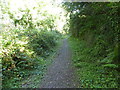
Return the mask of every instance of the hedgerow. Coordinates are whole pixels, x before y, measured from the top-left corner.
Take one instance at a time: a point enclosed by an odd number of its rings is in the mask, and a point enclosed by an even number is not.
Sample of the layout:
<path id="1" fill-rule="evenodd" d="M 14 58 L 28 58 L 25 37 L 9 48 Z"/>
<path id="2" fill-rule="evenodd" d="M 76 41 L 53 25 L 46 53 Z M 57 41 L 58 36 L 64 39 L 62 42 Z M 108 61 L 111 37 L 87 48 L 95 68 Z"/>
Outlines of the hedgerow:
<path id="1" fill-rule="evenodd" d="M 2 46 L 1 51 L 2 67 L 3 81 L 3 88 L 5 85 L 6 81 L 14 77 L 16 77 L 21 78 L 21 79 L 25 77 L 24 72 L 20 72 L 22 71 L 28 69 L 26 70 L 31 70 L 35 68 L 38 65 L 43 65 L 41 64 L 45 62 L 45 57 L 49 56 L 49 55 L 53 48 L 57 45 L 57 41 L 60 37 L 60 33 L 56 31 L 52 31 L 28 30 L 11 29 L 4 31 L 1 36 L 2 36 L 2 40 L 1 42 Z"/>

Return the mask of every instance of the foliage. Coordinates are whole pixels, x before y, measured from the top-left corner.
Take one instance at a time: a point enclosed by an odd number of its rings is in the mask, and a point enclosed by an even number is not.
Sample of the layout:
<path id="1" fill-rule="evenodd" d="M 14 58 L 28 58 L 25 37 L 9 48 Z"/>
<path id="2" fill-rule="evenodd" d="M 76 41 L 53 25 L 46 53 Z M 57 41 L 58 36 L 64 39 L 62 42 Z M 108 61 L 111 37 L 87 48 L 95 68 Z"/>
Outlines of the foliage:
<path id="1" fill-rule="evenodd" d="M 102 64 L 105 69 L 111 70 L 111 67 L 114 73 L 117 69 L 118 73 L 120 70 L 120 58 L 119 60 L 120 54 L 120 46 L 119 41 L 120 35 L 119 37 L 120 29 L 119 25 L 118 23 L 120 19 L 119 15 L 120 15 L 119 11 L 120 9 L 120 4 L 118 3 L 113 2 L 107 3 L 94 3 L 96 2 L 91 3 L 85 2 L 86 3 L 70 2 L 66 2 L 62 4 L 64 5 L 63 6 L 68 12 L 69 20 L 68 18 L 69 24 L 69 32 L 73 38 L 74 37 L 78 38 L 78 41 L 82 41 L 75 47 L 80 48 L 80 53 L 79 52 L 76 48 L 77 51 L 74 53 L 80 54 L 79 57 L 76 56 L 78 55 L 75 55 L 75 62 L 79 61 L 78 62 L 78 63 L 77 67 L 81 67 L 81 62 L 79 62 L 80 61 L 100 64 L 100 65 L 102 69 Z M 93 63 L 92 65 L 94 65 Z M 105 87 L 107 87 L 106 85 Z M 80 47 L 77 47 L 78 46 Z M 117 76 L 116 77 L 117 79 Z"/>
<path id="2" fill-rule="evenodd" d="M 39 33 L 35 32 L 35 29 L 34 32 L 35 33 L 34 36 L 31 32 L 30 38 L 30 42 L 28 43 L 32 46 L 29 46 L 33 48 L 33 51 L 37 52 L 38 55 L 44 56 L 48 56 L 49 54 L 49 50 L 50 52 L 51 48 L 55 47 L 57 43 L 57 41 L 60 37 L 60 33 L 56 31 L 48 31 L 50 32 L 46 31 L 48 32 L 44 31 L 43 31 Z"/>
<path id="3" fill-rule="evenodd" d="M 11 4 L 11 3 L 15 3 L 11 0 L 5 0 L 5 2 L 0 2 L 0 14 L 2 15 L 0 18 L 1 22 L 0 23 L 0 48 L 0 64 L 2 64 L 2 71 L 3 77 L 2 75 L 3 82 L 2 80 L 3 88 L 9 88 L 13 87 L 14 88 L 20 86 L 15 82 L 20 82 L 23 80 L 28 78 L 35 69 L 39 70 L 40 71 L 36 74 L 34 75 L 41 75 L 43 74 L 43 70 L 46 66 L 47 61 L 46 60 L 47 57 L 50 56 L 54 49 L 57 45 L 61 36 L 61 32 L 60 34 L 56 29 L 55 21 L 58 20 L 58 17 L 52 14 L 48 13 L 48 11 L 42 9 L 46 6 L 45 3 L 39 0 L 32 0 L 33 4 L 32 6 L 29 6 L 29 3 L 28 3 L 22 7 L 18 8 L 17 7 L 13 10 L 12 11 Z M 29 2 L 29 0 L 24 1 L 27 2 Z M 34 5 L 34 2 L 35 3 L 37 4 Z"/>
<path id="4" fill-rule="evenodd" d="M 104 67 L 113 68 L 118 68 L 118 66 L 114 64 L 105 64 Z"/>
<path id="5" fill-rule="evenodd" d="M 53 31 L 52 32 L 36 30 L 31 30 L 30 34 L 28 31 L 30 30 L 25 30 L 21 31 L 16 29 L 10 29 L 10 30 L 6 32 L 10 32 L 9 33 L 9 35 L 5 32 L 1 33 L 3 34 L 2 43 L 2 63 L 3 83 L 3 87 L 7 87 L 5 83 L 6 83 L 6 81 L 10 79 L 10 80 L 14 78 L 13 77 L 25 78 L 25 72 L 24 74 L 25 69 L 29 70 L 36 69 L 34 68 L 38 65 L 44 65 L 44 57 L 46 57 L 50 55 L 50 53 L 52 50 L 57 44 L 57 42 L 55 42 L 59 39 L 60 35 L 59 32 Z M 6 39 L 7 37 L 7 41 Z"/>
<path id="6" fill-rule="evenodd" d="M 119 86 L 118 81 L 119 75 L 118 71 L 117 71 L 114 69 L 118 67 L 114 64 L 100 64 L 100 62 L 95 61 L 100 58 L 98 57 L 93 56 L 93 53 L 89 53 L 91 52 L 91 48 L 86 46 L 85 47 L 85 43 L 84 41 L 80 41 L 75 38 L 71 38 L 70 37 L 69 42 L 73 51 L 73 58 L 72 56 L 73 63 L 77 70 L 76 69 L 77 73 L 78 77 L 79 75 L 80 86 L 83 88 L 118 88 Z M 100 57 L 103 59 L 104 59 L 104 57 Z"/>
<path id="7" fill-rule="evenodd" d="M 107 50 L 111 46 L 111 48 L 115 47 L 119 41 L 118 39 L 119 37 L 119 29 L 118 25 L 119 17 L 119 10 L 120 6 L 119 3 L 76 3 L 69 3 L 67 2 L 63 4 L 66 10 L 68 11 L 70 19 L 68 19 L 69 21 L 69 32 L 75 37 L 77 37 L 85 40 L 90 46 L 95 44 L 104 49 L 104 54 L 106 49 Z M 95 42 L 92 42 L 93 41 Z"/>

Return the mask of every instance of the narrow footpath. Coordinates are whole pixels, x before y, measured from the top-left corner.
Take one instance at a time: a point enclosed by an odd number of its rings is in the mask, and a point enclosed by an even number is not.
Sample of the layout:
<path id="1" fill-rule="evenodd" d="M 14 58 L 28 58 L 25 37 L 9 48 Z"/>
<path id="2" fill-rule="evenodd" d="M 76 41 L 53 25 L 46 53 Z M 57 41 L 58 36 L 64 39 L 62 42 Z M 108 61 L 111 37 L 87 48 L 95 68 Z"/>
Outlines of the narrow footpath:
<path id="1" fill-rule="evenodd" d="M 40 87 L 43 88 L 78 88 L 79 84 L 78 85 L 77 79 L 76 77 L 74 68 L 71 61 L 71 56 L 72 54 L 70 49 L 68 43 L 67 39 L 65 39 L 64 38 L 63 43 L 59 50 L 58 51 L 56 56 L 55 59 L 54 59 L 52 64 L 48 67 L 47 72 L 44 78 L 43 79 Z"/>

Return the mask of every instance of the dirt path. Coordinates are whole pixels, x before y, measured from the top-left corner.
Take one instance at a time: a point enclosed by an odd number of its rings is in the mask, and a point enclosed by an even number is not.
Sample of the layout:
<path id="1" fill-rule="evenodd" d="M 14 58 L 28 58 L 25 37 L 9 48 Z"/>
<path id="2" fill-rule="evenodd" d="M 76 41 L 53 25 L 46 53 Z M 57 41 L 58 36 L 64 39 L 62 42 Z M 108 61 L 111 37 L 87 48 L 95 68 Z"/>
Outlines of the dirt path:
<path id="1" fill-rule="evenodd" d="M 64 39 L 63 42 L 62 47 L 61 45 L 59 52 L 58 50 L 57 56 L 56 56 L 54 61 L 53 62 L 48 68 L 47 72 L 42 82 L 41 87 L 42 88 L 77 88 L 78 86 L 77 80 L 74 73 L 74 69 L 71 63 L 71 52 L 68 45 L 67 39 Z"/>

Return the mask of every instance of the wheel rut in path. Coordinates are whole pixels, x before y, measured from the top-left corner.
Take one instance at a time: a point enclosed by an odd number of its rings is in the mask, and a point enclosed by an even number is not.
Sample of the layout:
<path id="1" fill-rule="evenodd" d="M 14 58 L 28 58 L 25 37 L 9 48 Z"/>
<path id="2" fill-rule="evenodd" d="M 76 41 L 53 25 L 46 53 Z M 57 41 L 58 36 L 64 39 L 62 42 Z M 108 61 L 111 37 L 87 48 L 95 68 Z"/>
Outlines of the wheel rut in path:
<path id="1" fill-rule="evenodd" d="M 59 50 L 58 50 L 57 54 L 52 63 L 50 66 L 48 66 L 47 72 L 44 78 L 43 79 L 40 87 L 43 88 L 77 88 L 78 86 L 78 84 L 74 69 L 73 65 L 72 67 L 71 57 L 71 53 L 68 43 L 67 39 L 65 39 L 64 38 L 63 43 Z"/>

